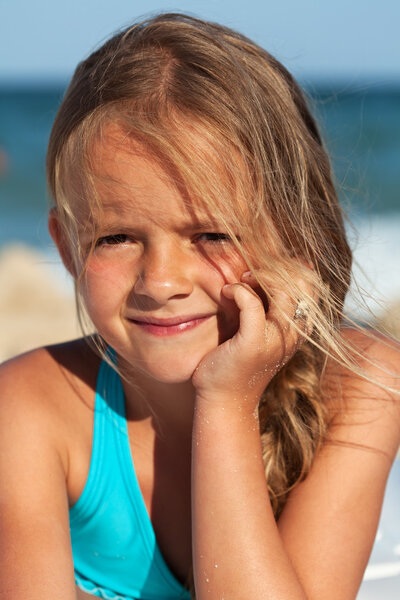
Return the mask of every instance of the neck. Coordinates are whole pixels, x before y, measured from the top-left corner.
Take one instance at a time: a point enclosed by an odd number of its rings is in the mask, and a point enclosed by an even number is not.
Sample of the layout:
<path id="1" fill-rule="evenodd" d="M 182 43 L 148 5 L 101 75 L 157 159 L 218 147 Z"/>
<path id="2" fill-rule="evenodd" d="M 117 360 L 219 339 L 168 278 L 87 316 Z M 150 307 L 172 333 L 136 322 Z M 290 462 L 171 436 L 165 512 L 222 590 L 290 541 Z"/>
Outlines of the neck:
<path id="1" fill-rule="evenodd" d="M 131 421 L 141 421 L 162 436 L 164 431 L 173 432 L 179 436 L 191 436 L 195 396 L 195 391 L 191 381 L 180 383 L 164 383 L 150 378 L 136 370 L 133 374 L 131 371 L 127 377 L 122 379 L 125 395 L 127 419 Z M 122 368 L 122 374 L 126 373 L 126 369 Z"/>

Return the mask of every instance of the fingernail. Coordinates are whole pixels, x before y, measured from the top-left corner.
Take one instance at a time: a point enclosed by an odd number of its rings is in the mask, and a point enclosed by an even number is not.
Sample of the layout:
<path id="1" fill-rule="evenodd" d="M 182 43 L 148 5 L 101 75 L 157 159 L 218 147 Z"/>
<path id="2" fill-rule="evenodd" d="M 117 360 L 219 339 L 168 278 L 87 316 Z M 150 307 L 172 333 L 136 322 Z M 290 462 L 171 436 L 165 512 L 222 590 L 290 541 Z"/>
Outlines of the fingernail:
<path id="1" fill-rule="evenodd" d="M 243 273 L 241 277 L 244 278 L 248 278 L 252 276 L 252 275 L 251 271 L 247 271 Z"/>

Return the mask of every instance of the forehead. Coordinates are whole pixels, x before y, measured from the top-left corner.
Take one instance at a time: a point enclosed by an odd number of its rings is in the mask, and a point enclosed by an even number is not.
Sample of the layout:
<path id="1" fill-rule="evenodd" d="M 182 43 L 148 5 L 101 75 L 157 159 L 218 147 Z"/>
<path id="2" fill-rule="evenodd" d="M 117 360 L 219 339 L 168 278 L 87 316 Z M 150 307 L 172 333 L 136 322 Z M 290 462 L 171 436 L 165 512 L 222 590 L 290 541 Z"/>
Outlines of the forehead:
<path id="1" fill-rule="evenodd" d="M 187 219 L 212 223 L 230 216 L 233 198 L 229 198 L 229 211 L 224 211 L 214 204 L 215 211 L 211 210 L 210 202 L 205 200 L 204 190 L 201 189 L 204 178 L 196 189 L 196 173 L 192 187 L 185 180 L 179 168 L 170 159 L 128 133 L 118 123 L 110 122 L 103 129 L 100 135 L 93 142 L 91 150 L 91 181 L 96 201 L 90 212 L 99 218 L 118 216 L 122 218 L 131 216 L 133 208 L 137 218 L 154 214 L 154 218 L 161 221 L 179 213 Z M 221 190 L 224 188 L 224 174 L 216 156 L 212 156 L 212 151 L 205 139 L 190 132 L 191 142 L 197 149 L 197 156 L 207 155 L 214 174 L 219 170 L 217 174 Z M 182 145 L 186 136 L 182 134 Z M 225 185 L 226 191 L 230 188 Z"/>

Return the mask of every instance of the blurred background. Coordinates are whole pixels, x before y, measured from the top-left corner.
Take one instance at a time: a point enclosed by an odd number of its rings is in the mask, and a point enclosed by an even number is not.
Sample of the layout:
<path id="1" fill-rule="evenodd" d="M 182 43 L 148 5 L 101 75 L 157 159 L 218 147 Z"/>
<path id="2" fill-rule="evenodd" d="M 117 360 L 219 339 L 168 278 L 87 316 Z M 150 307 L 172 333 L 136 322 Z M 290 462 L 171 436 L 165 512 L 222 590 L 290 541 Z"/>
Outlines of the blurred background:
<path id="1" fill-rule="evenodd" d="M 261 0 L 214 0 L 168 2 L 164 0 L 71 0 L 64 2 L 53 0 L 0 0 L 0 332 L 0 360 L 34 346 L 78 335 L 73 302 L 72 284 L 62 269 L 47 232 L 47 199 L 44 164 L 49 131 L 63 93 L 77 63 L 113 32 L 141 16 L 160 11 L 186 12 L 236 28 L 270 51 L 294 74 L 306 90 L 331 155 L 340 198 L 352 224 L 349 233 L 356 260 L 355 279 L 364 293 L 364 304 L 355 300 L 357 286 L 353 284 L 346 308 L 359 319 L 379 320 L 395 335 L 400 336 L 400 46 L 399 38 L 400 3 L 396 0 L 338 0 L 334 2 L 283 0 L 276 2 Z M 400 598 L 400 526 L 395 511 L 400 504 L 400 474 L 397 468 L 385 510 L 392 525 L 380 531 L 369 570 L 359 598 L 364 600 Z"/>

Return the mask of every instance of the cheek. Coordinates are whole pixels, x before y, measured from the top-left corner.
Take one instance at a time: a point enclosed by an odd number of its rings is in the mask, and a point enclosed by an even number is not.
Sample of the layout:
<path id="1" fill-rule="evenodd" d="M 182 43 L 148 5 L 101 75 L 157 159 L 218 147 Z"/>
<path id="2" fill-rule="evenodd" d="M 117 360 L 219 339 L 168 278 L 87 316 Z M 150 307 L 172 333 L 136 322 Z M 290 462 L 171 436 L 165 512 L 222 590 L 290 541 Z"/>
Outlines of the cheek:
<path id="1" fill-rule="evenodd" d="M 100 261 L 95 259 L 91 259 L 88 264 L 86 271 L 81 283 L 80 290 L 90 315 L 100 314 L 104 314 L 113 309 L 122 303 L 129 292 L 130 286 L 132 279 L 132 271 L 122 262 Z"/>
<path id="2" fill-rule="evenodd" d="M 210 259 L 209 264 L 213 273 L 210 277 L 222 287 L 225 284 L 239 282 L 243 273 L 249 269 L 244 259 L 236 253 L 231 253 L 226 256 L 220 257 L 214 261 Z"/>
<path id="3" fill-rule="evenodd" d="M 239 310 L 235 302 L 223 296 L 221 291 L 223 286 L 228 283 L 240 282 L 243 272 L 247 271 L 248 267 L 243 258 L 237 255 L 231 255 L 225 260 L 219 260 L 217 264 L 213 265 L 213 269 L 208 269 L 208 275 L 205 281 L 207 281 L 207 292 L 220 307 L 218 318 L 219 332 L 219 343 L 223 342 L 236 333 L 239 325 Z"/>

